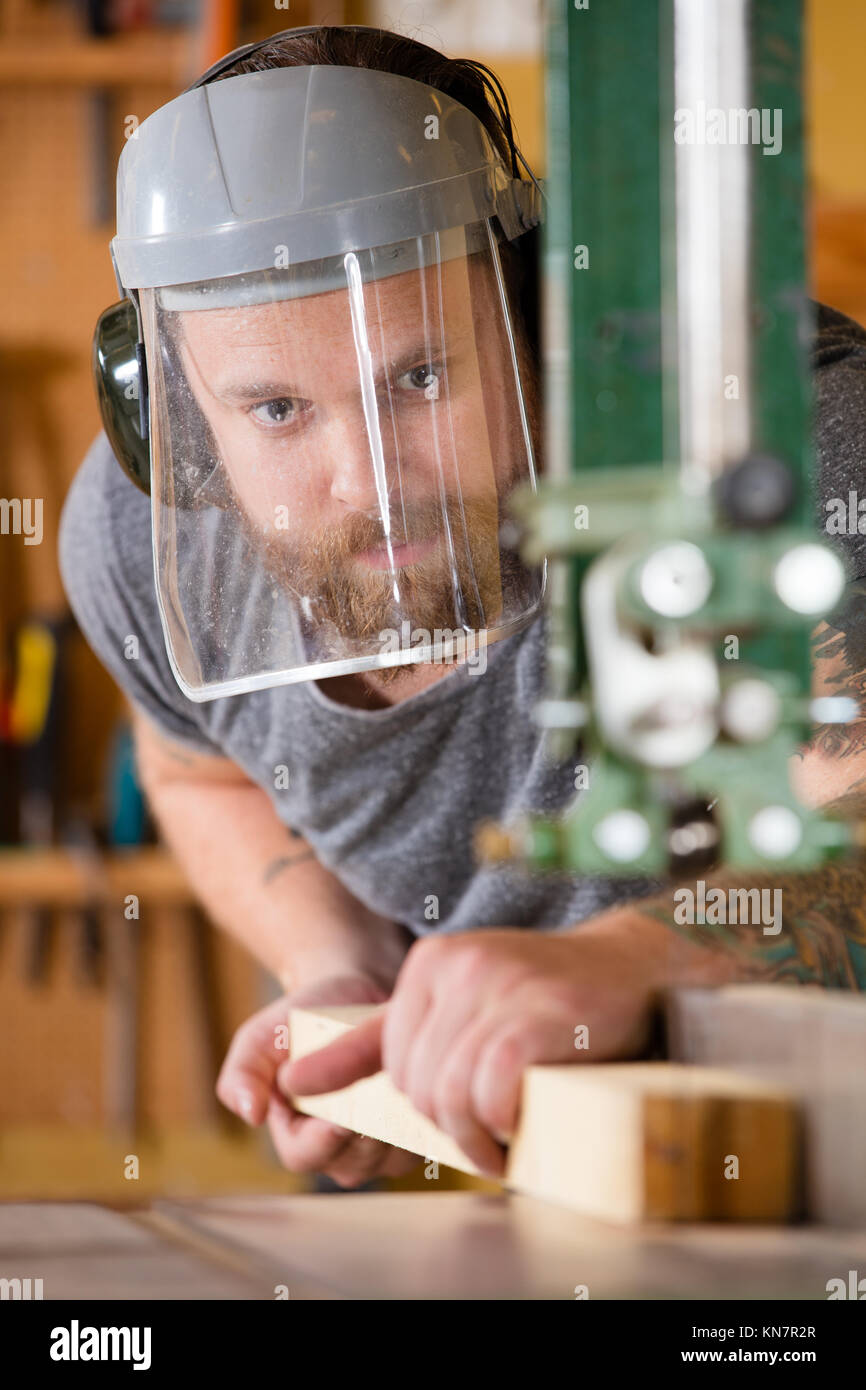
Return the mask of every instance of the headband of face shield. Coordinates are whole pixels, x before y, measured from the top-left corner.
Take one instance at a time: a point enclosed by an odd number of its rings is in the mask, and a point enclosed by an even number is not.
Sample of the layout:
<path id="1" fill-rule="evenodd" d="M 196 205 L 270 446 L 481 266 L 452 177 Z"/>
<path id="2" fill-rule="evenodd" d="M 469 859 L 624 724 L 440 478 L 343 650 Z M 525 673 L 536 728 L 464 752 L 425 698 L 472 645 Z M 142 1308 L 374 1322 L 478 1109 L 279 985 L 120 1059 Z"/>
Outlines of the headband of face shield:
<path id="1" fill-rule="evenodd" d="M 167 649 L 179 687 L 197 701 L 303 680 L 466 657 L 484 669 L 478 650 L 527 624 L 539 608 L 543 574 L 526 568 L 503 538 L 509 494 L 534 478 L 537 409 L 532 362 L 510 306 L 499 250 L 508 213 L 451 221 L 444 191 L 425 182 L 414 201 L 399 187 L 391 208 L 354 207 L 350 196 L 324 218 L 319 207 L 271 227 L 268 262 L 201 278 L 138 271 L 137 306 L 147 361 L 155 582 Z M 338 72 L 367 86 L 371 77 L 421 90 L 419 113 L 431 104 L 431 88 L 387 74 L 351 69 L 286 69 L 221 81 L 214 90 L 257 79 Z M 232 256 L 208 235 L 177 236 L 175 264 L 223 269 Z M 148 251 L 166 262 L 171 246 L 120 241 L 120 222 L 115 261 L 145 259 Z M 483 191 L 474 206 L 457 171 L 452 214 L 495 212 Z M 406 104 L 399 120 L 404 154 L 419 162 L 406 133 Z M 307 192 L 322 163 L 306 148 Z M 384 230 L 416 231 L 371 244 L 371 227 Z M 237 250 L 261 233 L 261 216 L 249 222 Z M 500 171 L 492 160 L 482 172 L 494 189 Z M 321 107 L 334 120 L 333 89 Z M 324 254 L 298 256 L 304 246 Z"/>

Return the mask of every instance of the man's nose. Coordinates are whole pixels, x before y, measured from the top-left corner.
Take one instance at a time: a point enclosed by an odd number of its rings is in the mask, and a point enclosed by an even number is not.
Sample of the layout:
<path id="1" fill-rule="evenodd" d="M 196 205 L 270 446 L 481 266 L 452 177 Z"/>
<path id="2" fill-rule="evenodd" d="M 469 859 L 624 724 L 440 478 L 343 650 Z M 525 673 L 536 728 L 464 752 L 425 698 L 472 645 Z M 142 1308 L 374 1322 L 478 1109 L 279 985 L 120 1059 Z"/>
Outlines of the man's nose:
<path id="1" fill-rule="evenodd" d="M 324 442 L 330 478 L 330 497 L 357 511 L 375 513 L 381 511 L 381 498 L 391 492 L 395 483 L 394 470 L 386 451 L 386 441 L 384 435 L 371 440 L 363 414 L 360 412 L 331 423 Z"/>

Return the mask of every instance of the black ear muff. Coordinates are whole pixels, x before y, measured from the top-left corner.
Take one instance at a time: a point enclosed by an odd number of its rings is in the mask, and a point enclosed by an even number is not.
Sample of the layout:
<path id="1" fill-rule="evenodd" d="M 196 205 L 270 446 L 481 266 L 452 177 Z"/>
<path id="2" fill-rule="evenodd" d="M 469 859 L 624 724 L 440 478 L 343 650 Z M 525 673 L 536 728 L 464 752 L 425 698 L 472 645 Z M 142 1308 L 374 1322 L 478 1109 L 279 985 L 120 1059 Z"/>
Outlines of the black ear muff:
<path id="1" fill-rule="evenodd" d="M 95 387 L 104 429 L 114 452 L 124 471 L 134 484 L 146 494 L 150 495 L 150 455 L 148 435 L 147 377 L 143 348 L 139 341 L 136 309 L 129 299 L 125 299 L 107 308 L 99 317 L 94 334 L 92 364 Z"/>
<path id="2" fill-rule="evenodd" d="M 147 368 L 143 344 L 138 339 L 137 312 L 128 298 L 109 307 L 99 317 L 93 339 L 93 373 L 104 430 L 115 455 L 127 476 L 145 495 L 151 495 L 151 472 Z M 182 420 L 172 421 L 178 432 L 176 455 L 183 465 L 175 477 L 175 506 L 187 510 L 209 506 L 226 508 L 232 505 L 232 496 L 222 472 L 208 427 L 188 386 L 182 398 Z M 163 347 L 172 362 L 176 359 L 176 347 L 168 340 Z M 185 464 L 185 460 L 201 457 L 205 462 L 194 465 Z"/>

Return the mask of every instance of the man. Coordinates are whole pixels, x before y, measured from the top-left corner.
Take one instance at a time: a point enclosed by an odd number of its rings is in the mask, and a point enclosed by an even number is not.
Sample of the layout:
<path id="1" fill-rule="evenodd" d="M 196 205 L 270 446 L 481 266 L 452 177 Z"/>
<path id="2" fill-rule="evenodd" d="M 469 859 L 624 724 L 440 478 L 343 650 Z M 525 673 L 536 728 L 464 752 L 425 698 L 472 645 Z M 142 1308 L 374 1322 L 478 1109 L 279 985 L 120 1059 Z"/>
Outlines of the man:
<path id="1" fill-rule="evenodd" d="M 590 1061 L 638 1054 L 647 1042 L 653 1003 L 664 985 L 783 978 L 851 989 L 866 987 L 865 877 L 857 861 L 784 880 L 785 925 L 777 937 L 741 925 L 722 932 L 677 925 L 671 893 L 635 879 L 544 878 L 475 863 L 471 835 L 478 821 L 560 811 L 574 799 L 573 764 L 551 764 L 530 713 L 542 691 L 544 642 L 539 575 L 520 564 L 501 525 L 512 486 L 532 479 L 538 450 L 537 362 L 526 290 L 535 207 L 531 183 L 521 179 L 506 112 L 497 115 L 483 72 L 406 39 L 369 29 L 298 31 L 231 65 L 145 123 L 121 163 L 123 224 L 114 245 L 120 280 L 137 293 L 149 375 L 152 506 L 120 473 L 106 439 L 98 438 L 73 486 L 62 521 L 61 558 L 68 594 L 86 635 L 133 703 L 140 774 L 164 834 L 208 910 L 275 974 L 286 993 L 237 1032 L 218 1083 L 221 1100 L 251 1123 L 266 1122 L 281 1160 L 294 1171 L 325 1171 L 343 1186 L 408 1170 L 416 1159 L 292 1110 L 286 1093 L 333 1089 L 384 1065 L 397 1085 L 487 1172 L 500 1172 L 526 1064 L 575 1060 L 574 1026 L 589 1025 Z M 839 314 L 821 308 L 815 353 L 822 496 L 845 496 L 856 483 L 866 417 L 866 333 Z M 383 1018 L 303 1063 L 291 1064 L 275 1042 L 288 1003 L 390 1002 Z M 858 725 L 820 735 L 795 771 L 804 797 L 852 804 L 865 771 Z M 842 629 L 825 627 L 815 669 L 818 689 L 857 688 L 866 666 L 854 601 Z M 847 542 L 855 573 L 866 571 L 858 536 Z"/>

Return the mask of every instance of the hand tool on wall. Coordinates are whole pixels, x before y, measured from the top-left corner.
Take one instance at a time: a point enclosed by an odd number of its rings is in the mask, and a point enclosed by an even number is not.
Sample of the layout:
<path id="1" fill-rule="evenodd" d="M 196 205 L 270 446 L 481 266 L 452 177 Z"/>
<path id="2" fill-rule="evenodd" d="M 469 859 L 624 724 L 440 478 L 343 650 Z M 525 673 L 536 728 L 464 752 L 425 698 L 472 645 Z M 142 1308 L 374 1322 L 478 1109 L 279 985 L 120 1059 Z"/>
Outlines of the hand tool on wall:
<path id="1" fill-rule="evenodd" d="M 0 845 L 17 843 L 18 837 L 18 766 L 17 749 L 12 737 L 11 724 L 12 690 L 13 669 L 12 662 L 12 642 L 0 639 Z"/>
<path id="2" fill-rule="evenodd" d="M 128 916 L 122 900 L 112 905 L 105 918 L 105 937 L 108 995 L 104 1041 L 104 1078 L 107 1122 L 114 1128 L 131 1135 L 136 1132 L 139 1119 L 139 1099 L 140 964 L 142 923 L 138 915 Z M 105 818 L 107 843 L 112 850 L 141 843 L 145 830 L 146 816 L 142 793 L 136 777 L 131 733 L 125 720 L 117 729 L 110 748 L 105 780 Z M 129 895 L 135 895 L 135 885 L 130 882 Z"/>
<path id="3" fill-rule="evenodd" d="M 87 133 L 89 177 L 87 204 L 89 219 L 94 226 L 103 226 L 112 219 L 114 208 L 114 180 L 111 173 L 112 139 L 112 104 L 110 87 L 93 87 L 87 94 Z M 86 30 L 91 37 L 102 38 L 113 32 L 110 0 L 85 0 L 84 7 Z"/>
<path id="4" fill-rule="evenodd" d="M 164 916 L 171 915 L 183 937 L 191 1040 L 188 1052 L 194 1110 L 209 1124 L 228 1125 L 227 1112 L 217 1102 L 214 1086 L 224 1051 L 224 1041 L 221 1034 L 216 981 L 211 945 L 212 929 L 205 915 L 196 904 L 161 909 Z M 128 723 L 124 720 L 116 731 L 111 747 L 107 771 L 105 796 L 107 840 L 114 847 L 137 845 L 143 842 L 148 830 L 147 810 L 136 772 L 133 736 Z M 124 1113 L 131 1113 L 135 1107 L 129 1098 L 135 1088 L 132 1066 L 133 1041 L 131 1037 L 123 1044 L 129 1070 L 126 1080 L 127 1100 L 119 1103 Z M 115 1085 L 118 1095 L 125 1089 L 122 1067 L 118 1061 Z M 132 925 L 124 921 L 122 929 L 128 936 Z M 131 1011 L 135 1006 L 129 996 L 125 1007 Z M 127 942 L 132 962 L 131 944 Z"/>
<path id="5" fill-rule="evenodd" d="M 128 721 L 124 719 L 116 729 L 110 746 L 104 782 L 105 838 L 113 847 L 136 846 L 144 843 L 147 835 L 147 808 L 136 772 L 133 737 Z"/>
<path id="6" fill-rule="evenodd" d="M 239 0 L 204 0 L 200 7 L 199 32 L 197 36 L 197 64 L 203 71 L 215 63 L 238 44 L 238 32 L 241 6 Z"/>
<path id="7" fill-rule="evenodd" d="M 87 140 L 89 151 L 89 183 L 87 193 L 88 216 L 94 226 L 102 226 L 113 221 L 115 206 L 115 188 L 114 163 L 116 159 L 112 88 L 95 86 L 87 94 Z M 86 34 L 97 40 L 145 26 L 151 18 L 152 5 L 149 0 L 136 0 L 132 3 L 120 3 L 116 0 L 82 0 Z"/>
<path id="8" fill-rule="evenodd" d="M 15 678 L 9 714 L 10 734 L 19 751 L 20 789 L 19 814 L 19 835 L 22 843 L 45 848 L 53 843 L 61 765 L 60 748 L 60 721 L 62 702 L 62 647 L 69 625 L 68 617 L 32 619 L 19 627 L 15 643 Z M 54 926 L 52 912 L 47 907 L 25 910 L 26 943 L 25 977 L 33 984 L 47 979 Z"/>
<path id="9" fill-rule="evenodd" d="M 88 817 L 79 810 L 70 812 L 64 823 L 61 839 L 67 850 L 80 864 L 83 878 L 89 887 L 89 899 L 75 911 L 75 925 L 77 937 L 76 964 L 82 983 L 91 986 L 98 986 L 102 983 L 104 960 L 104 949 L 101 918 L 103 910 L 101 888 L 102 879 L 101 852 L 93 827 Z"/>

